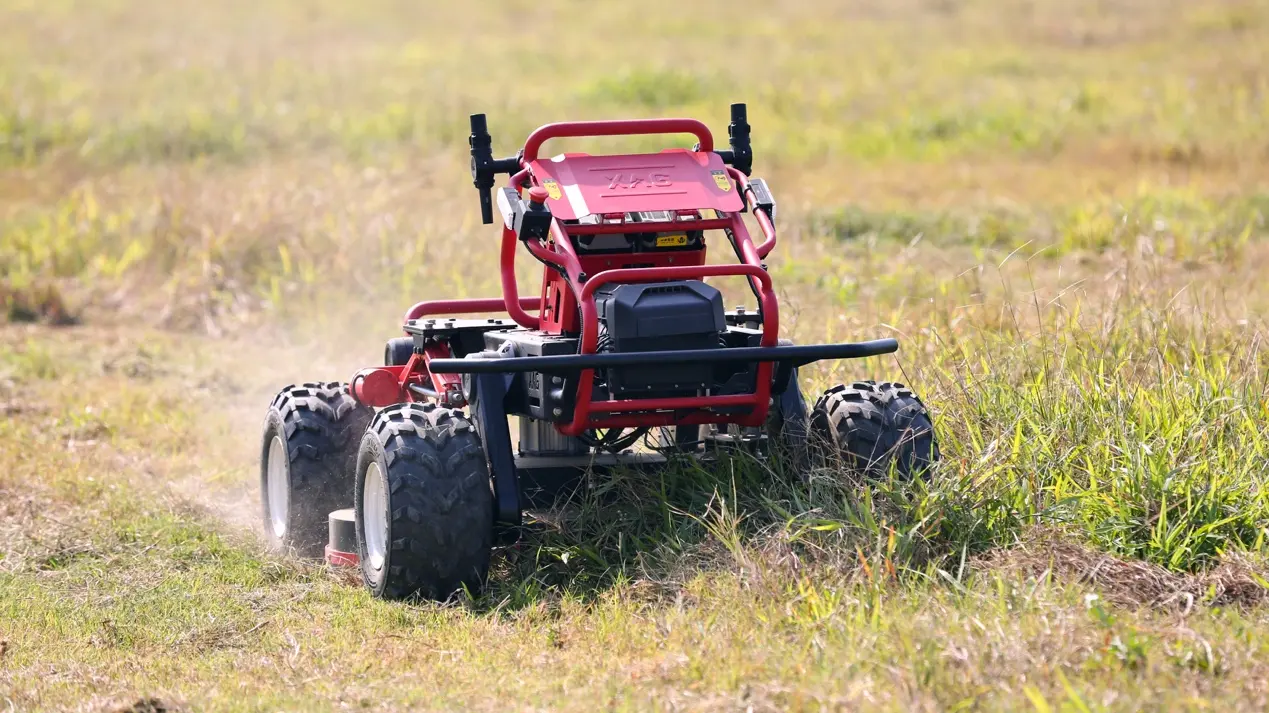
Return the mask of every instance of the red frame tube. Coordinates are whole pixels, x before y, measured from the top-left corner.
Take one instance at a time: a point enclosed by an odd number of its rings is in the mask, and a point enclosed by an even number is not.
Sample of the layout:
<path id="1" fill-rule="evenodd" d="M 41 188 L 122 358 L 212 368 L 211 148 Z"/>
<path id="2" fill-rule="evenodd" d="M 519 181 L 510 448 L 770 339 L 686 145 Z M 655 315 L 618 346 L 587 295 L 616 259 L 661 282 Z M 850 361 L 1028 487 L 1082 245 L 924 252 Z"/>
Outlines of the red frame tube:
<path id="1" fill-rule="evenodd" d="M 500 280 L 503 293 L 502 298 L 486 298 L 466 300 L 447 300 L 416 303 L 406 314 L 406 321 L 418 318 L 426 314 L 454 314 L 474 312 L 484 313 L 504 311 L 518 324 L 527 329 L 537 330 L 541 327 L 540 316 L 531 315 L 525 310 L 542 307 L 540 297 L 519 297 L 514 267 L 517 238 L 514 231 L 504 225 L 500 249 Z M 520 193 L 522 183 L 528 175 L 528 169 L 522 169 L 510 178 L 509 185 Z"/>
<path id="2" fill-rule="evenodd" d="M 505 298 L 483 298 L 421 301 L 413 305 L 405 314 L 404 321 L 407 322 L 427 316 L 438 315 L 471 314 L 499 312 L 504 310 L 505 304 Z M 538 304 L 538 299 L 534 297 L 518 298 L 518 305 L 525 309 L 535 308 Z"/>
<path id="3" fill-rule="evenodd" d="M 514 265 L 518 238 L 513 230 L 504 226 L 500 254 L 500 278 L 503 291 L 503 308 L 517 324 L 527 329 L 535 330 L 541 327 L 540 317 L 526 313 L 524 307 L 540 306 L 540 298 L 536 297 L 519 298 Z"/>
<path id="4" fill-rule="evenodd" d="M 726 407 L 751 407 L 751 413 L 738 421 L 743 425 L 760 426 L 765 420 L 769 406 L 773 364 L 766 362 L 758 364 L 756 392 L 750 394 L 619 400 L 592 402 L 593 370 L 581 371 L 572 422 L 559 426 L 560 432 L 576 436 L 589 429 L 610 426 L 659 425 L 723 422 L 736 420 L 732 415 L 704 414 L 695 419 L 685 420 L 686 413 L 634 414 L 630 412 L 690 410 Z M 581 355 L 595 353 L 598 339 L 598 316 L 593 294 L 600 285 L 616 281 L 628 282 L 744 275 L 758 283 L 763 315 L 763 334 L 760 346 L 776 346 L 779 322 L 778 305 L 770 277 L 759 265 L 750 264 L 748 258 L 745 264 L 618 269 L 601 272 L 587 281 L 578 298 L 582 313 Z M 742 225 L 736 236 L 742 247 L 742 255 L 753 256 L 754 250 Z M 611 414 L 608 419 L 592 420 L 593 411 Z M 611 416 L 619 413 L 627 415 L 621 417 Z M 741 223 L 737 215 L 734 222 Z"/>
<path id="5" fill-rule="evenodd" d="M 598 339 L 598 317 L 593 294 L 598 287 L 614 281 L 635 282 L 674 279 L 693 279 L 722 276 L 746 276 L 752 283 L 759 296 L 763 317 L 761 346 L 774 346 L 777 342 L 779 323 L 778 304 L 769 274 L 763 269 L 760 257 L 739 214 L 734 214 L 722 223 L 730 229 L 743 261 L 735 265 L 695 265 L 608 269 L 582 280 L 581 263 L 564 226 L 557 219 L 551 222 L 552 247 L 533 241 L 526 241 L 526 246 L 536 257 L 562 270 L 581 310 L 580 354 L 595 353 Z M 660 425 L 737 421 L 744 425 L 761 425 L 769 409 L 772 363 L 760 363 L 758 369 L 756 390 L 751 394 L 641 399 L 592 402 L 593 370 L 582 370 L 572 421 L 559 426 L 560 432 L 577 436 L 588 429 L 611 426 Z M 733 415 L 710 413 L 702 409 L 746 406 L 751 409 L 747 416 L 737 419 Z M 595 232 L 618 232 L 624 228 L 616 224 L 602 225 L 596 227 L 613 229 Z M 592 419 L 592 413 L 608 413 L 608 418 Z M 695 410 L 696 414 L 675 414 L 673 411 Z M 657 410 L 662 413 L 637 413 Z"/>
<path id="6" fill-rule="evenodd" d="M 514 265 L 518 238 L 514 231 L 504 223 L 500 249 L 500 279 L 503 292 L 503 308 L 516 323 L 527 329 L 536 330 L 541 328 L 540 310 L 542 305 L 540 297 L 519 298 Z M 518 193 L 522 192 L 522 184 L 529 175 L 527 167 L 510 177 L 509 186 L 515 189 Z M 539 315 L 530 315 L 524 310 L 535 306 L 539 307 Z"/>
<path id="7" fill-rule="evenodd" d="M 707 126 L 699 120 L 684 118 L 658 118 L 650 119 L 562 122 L 544 125 L 530 134 L 524 146 L 522 165 L 537 160 L 540 147 L 549 139 L 558 138 L 684 133 L 694 134 L 700 143 L 698 151 L 709 152 L 715 150 L 712 134 Z"/>
<path id="8" fill-rule="evenodd" d="M 764 241 L 755 248 L 759 258 L 765 258 L 775 247 L 777 243 L 777 237 L 774 224 L 764 211 L 758 210 L 749 201 L 749 191 L 750 185 L 748 179 L 743 173 L 728 165 L 727 170 L 732 179 L 736 182 L 741 195 L 755 217 L 764 236 Z"/>
<path id="9" fill-rule="evenodd" d="M 422 355 L 422 366 L 421 377 L 432 382 L 433 390 L 443 395 L 456 391 L 461 394 L 462 374 L 432 374 L 427 366 L 434 358 L 450 358 L 454 355 L 452 349 L 448 343 L 429 342 Z M 414 365 L 419 356 L 417 353 L 411 360 L 411 364 Z M 403 379 L 402 386 L 404 390 L 409 391 Z M 447 405 L 454 405 L 447 401 Z M 406 377 L 410 374 L 408 370 Z"/>

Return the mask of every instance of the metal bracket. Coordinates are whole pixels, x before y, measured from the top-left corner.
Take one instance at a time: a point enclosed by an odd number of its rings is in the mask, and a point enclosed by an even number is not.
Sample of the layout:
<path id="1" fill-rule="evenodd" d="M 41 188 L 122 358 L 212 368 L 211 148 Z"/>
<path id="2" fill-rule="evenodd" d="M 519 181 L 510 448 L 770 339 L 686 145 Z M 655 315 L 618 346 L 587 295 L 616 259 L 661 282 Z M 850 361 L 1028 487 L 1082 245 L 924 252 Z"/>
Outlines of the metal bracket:
<path id="1" fill-rule="evenodd" d="M 519 527 L 522 521 L 518 476 L 515 464 L 504 401 L 507 393 L 507 379 L 502 373 L 484 373 L 471 375 L 475 388 L 475 399 L 471 401 L 472 408 L 493 480 L 495 500 L 495 524 L 507 531 Z"/>
<path id="2" fill-rule="evenodd" d="M 512 542 L 517 538 L 516 530 L 522 523 L 520 484 L 510 437 L 506 401 L 512 381 L 518 376 L 513 373 L 490 372 L 464 375 L 464 391 L 481 437 L 482 444 L 493 481 L 495 501 L 495 535 L 500 542 Z M 468 361 L 505 359 L 516 355 L 514 344 L 507 342 L 496 352 L 487 351 L 469 355 Z"/>

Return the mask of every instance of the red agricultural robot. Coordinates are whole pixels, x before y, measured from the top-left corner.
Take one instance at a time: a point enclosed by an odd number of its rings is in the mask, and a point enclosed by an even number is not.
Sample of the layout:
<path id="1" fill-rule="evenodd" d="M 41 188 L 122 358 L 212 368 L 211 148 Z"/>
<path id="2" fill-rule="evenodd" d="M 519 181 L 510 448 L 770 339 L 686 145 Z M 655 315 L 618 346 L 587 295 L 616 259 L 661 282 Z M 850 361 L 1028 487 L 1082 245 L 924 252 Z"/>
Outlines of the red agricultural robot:
<path id="1" fill-rule="evenodd" d="M 930 418 L 923 403 L 902 384 L 863 382 L 829 388 L 808 411 L 797 381 L 798 367 L 818 360 L 868 357 L 897 351 L 895 339 L 836 344 L 795 345 L 779 337 L 779 305 L 764 259 L 776 245 L 776 202 L 763 179 L 749 177 L 753 157 L 745 105 L 732 105 L 728 150 L 719 150 L 707 126 L 693 118 L 566 122 L 541 126 L 514 157 L 494 159 L 484 114 L 470 116 L 471 169 L 484 223 L 501 222 L 501 298 L 419 302 L 405 313 L 404 336 L 387 342 L 384 365 L 358 371 L 349 382 L 306 383 L 285 388 L 273 399 L 264 428 L 261 475 L 264 524 L 272 544 L 340 564 L 359 565 L 370 592 L 381 598 L 445 598 L 459 589 L 479 590 L 488 570 L 492 547 L 515 537 L 526 508 L 547 506 L 586 476 L 597 477 L 614 468 L 658 468 L 670 457 L 706 457 L 727 446 L 798 459 L 815 442 L 836 453 L 843 465 L 873 475 L 920 476 L 939 458 Z M 646 154 L 539 156 L 542 145 L 552 138 L 691 133 L 697 145 Z M 521 249 L 544 265 L 540 291 L 534 297 L 519 297 L 513 263 Z M 726 312 L 721 294 L 706 278 L 744 279 L 756 304 Z M 735 255 L 736 264 L 706 265 L 707 235 L 719 236 Z M 749 213 L 763 239 L 755 245 L 743 218 Z M 659 447 L 630 450 L 651 435 Z M 519 436 L 514 446 L 508 417 L 515 417 Z M 494 193 L 496 177 L 510 176 Z"/>

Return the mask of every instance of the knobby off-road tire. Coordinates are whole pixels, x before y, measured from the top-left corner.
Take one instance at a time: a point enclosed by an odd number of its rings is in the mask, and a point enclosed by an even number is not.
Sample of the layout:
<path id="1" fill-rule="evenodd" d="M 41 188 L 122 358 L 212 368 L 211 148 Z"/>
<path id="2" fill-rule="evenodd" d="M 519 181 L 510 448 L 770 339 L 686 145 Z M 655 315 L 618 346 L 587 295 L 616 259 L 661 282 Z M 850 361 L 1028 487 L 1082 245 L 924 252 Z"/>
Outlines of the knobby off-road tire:
<path id="1" fill-rule="evenodd" d="M 362 440 L 357 463 L 355 502 L 358 545 L 364 581 L 374 596 L 394 600 L 419 596 L 442 601 L 462 588 L 477 593 L 487 577 L 493 538 L 493 500 L 488 468 L 479 436 L 471 422 L 460 412 L 430 404 L 398 404 L 379 411 Z"/>
<path id="2" fill-rule="evenodd" d="M 829 389 L 817 401 L 811 414 L 811 437 L 820 463 L 828 463 L 834 455 L 849 469 L 871 478 L 886 478 L 893 471 L 896 476 L 904 480 L 927 477 L 940 457 L 930 415 L 921 400 L 901 383 L 862 381 L 849 386 L 839 385 Z"/>
<path id="3" fill-rule="evenodd" d="M 321 557 L 328 537 L 327 516 L 333 510 L 347 507 L 352 499 L 356 457 L 360 439 L 373 415 L 373 409 L 355 403 L 344 384 L 337 381 L 288 386 L 274 397 L 265 420 L 261 462 L 261 491 L 262 511 L 267 538 L 273 548 L 291 550 L 304 557 Z"/>

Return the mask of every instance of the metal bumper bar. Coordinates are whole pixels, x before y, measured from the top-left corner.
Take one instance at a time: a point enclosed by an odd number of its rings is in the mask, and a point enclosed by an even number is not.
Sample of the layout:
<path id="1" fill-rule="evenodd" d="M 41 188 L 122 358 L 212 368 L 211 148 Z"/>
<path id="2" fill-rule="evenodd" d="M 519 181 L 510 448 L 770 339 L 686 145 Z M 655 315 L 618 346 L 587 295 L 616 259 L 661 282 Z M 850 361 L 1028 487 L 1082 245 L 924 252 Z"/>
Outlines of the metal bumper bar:
<path id="1" fill-rule="evenodd" d="M 821 360 L 861 358 L 888 354 L 898 351 L 898 341 L 889 338 L 857 343 L 681 350 L 619 353 L 615 352 L 532 357 L 511 357 L 499 359 L 432 359 L 427 366 L 432 373 L 483 373 L 568 372 L 584 369 L 652 365 L 669 365 L 704 362 L 721 363 L 750 362 L 771 362 L 791 366 L 799 366 Z"/>

